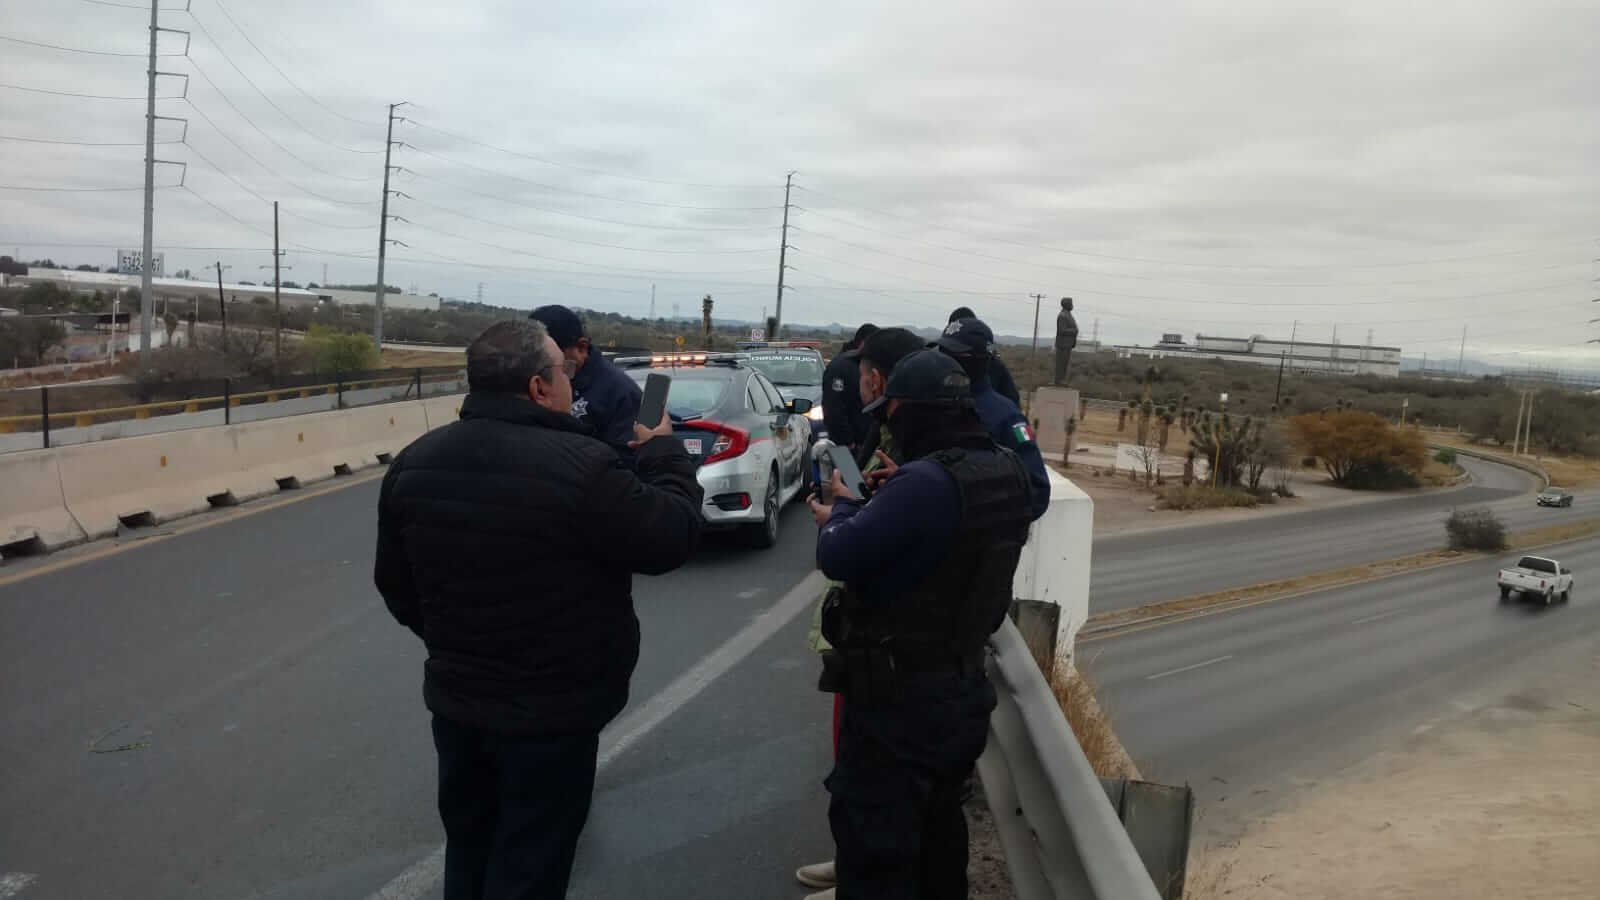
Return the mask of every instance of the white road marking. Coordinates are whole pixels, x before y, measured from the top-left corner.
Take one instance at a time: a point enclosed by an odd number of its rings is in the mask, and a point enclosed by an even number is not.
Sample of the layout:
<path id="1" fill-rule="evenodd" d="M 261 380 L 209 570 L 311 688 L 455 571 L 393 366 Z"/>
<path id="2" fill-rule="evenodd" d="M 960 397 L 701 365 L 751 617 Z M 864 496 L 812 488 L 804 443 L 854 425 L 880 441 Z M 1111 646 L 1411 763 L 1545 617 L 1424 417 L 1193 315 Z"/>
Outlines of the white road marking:
<path id="1" fill-rule="evenodd" d="M 1385 612 L 1351 621 L 1351 625 L 1359 625 L 1389 617 L 1404 611 L 1400 609 L 1394 609 Z"/>
<path id="2" fill-rule="evenodd" d="M 1204 667 L 1232 659 L 1233 655 L 1230 654 L 1201 662 L 1178 668 L 1146 676 L 1146 680 L 1154 680 Z"/>
<path id="3" fill-rule="evenodd" d="M 21 892 L 37 880 L 37 876 L 26 873 L 13 873 L 0 874 L 0 900 L 7 900 L 20 896 Z"/>
<path id="4" fill-rule="evenodd" d="M 602 770 L 746 657 L 816 601 L 826 580 L 819 572 L 811 572 L 774 605 L 754 618 L 742 629 L 643 704 L 612 723 L 601 735 L 601 748 L 597 758 L 597 769 Z M 368 900 L 415 900 L 433 889 L 442 879 L 445 849 L 442 845 L 408 868 L 371 896 Z M 0 893 L 0 900 L 5 900 L 7 895 Z"/>

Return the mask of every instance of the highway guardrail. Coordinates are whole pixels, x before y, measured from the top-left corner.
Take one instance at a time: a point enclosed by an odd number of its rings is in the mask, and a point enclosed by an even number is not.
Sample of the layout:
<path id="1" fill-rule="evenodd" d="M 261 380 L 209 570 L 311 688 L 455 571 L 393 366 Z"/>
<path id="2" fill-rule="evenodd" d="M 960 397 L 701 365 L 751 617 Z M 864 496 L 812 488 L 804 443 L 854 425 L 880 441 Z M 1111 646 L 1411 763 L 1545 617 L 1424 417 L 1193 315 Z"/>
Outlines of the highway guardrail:
<path id="1" fill-rule="evenodd" d="M 988 743 L 977 765 L 1013 882 L 1013 891 L 1018 900 L 1160 900 L 1163 896 L 1108 796 L 1108 789 L 1095 774 L 1017 628 L 1008 618 L 990 639 L 989 674 L 999 702 L 992 716 Z M 1186 849 L 1187 823 L 1182 832 Z"/>

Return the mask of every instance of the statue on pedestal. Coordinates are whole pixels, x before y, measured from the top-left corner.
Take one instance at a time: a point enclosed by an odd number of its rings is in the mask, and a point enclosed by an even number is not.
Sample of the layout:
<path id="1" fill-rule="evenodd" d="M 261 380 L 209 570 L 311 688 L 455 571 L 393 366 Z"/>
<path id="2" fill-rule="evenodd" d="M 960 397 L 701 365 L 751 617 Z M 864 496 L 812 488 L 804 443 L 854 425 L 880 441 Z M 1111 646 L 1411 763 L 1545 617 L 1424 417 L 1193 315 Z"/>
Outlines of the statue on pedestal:
<path id="1" fill-rule="evenodd" d="M 1076 345 L 1079 332 L 1078 326 L 1072 314 L 1073 300 L 1069 297 L 1063 297 L 1061 301 L 1061 310 L 1057 318 L 1057 330 L 1054 345 L 1054 368 L 1052 384 L 1066 386 L 1070 359 Z"/>

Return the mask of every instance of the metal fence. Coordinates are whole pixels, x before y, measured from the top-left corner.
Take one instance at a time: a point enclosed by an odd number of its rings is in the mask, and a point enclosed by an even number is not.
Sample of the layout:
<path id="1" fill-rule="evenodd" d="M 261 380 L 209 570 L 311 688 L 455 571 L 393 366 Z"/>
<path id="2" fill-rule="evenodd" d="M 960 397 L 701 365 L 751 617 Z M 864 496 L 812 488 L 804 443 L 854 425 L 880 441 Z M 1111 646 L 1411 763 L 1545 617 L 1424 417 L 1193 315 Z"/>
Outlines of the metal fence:
<path id="1" fill-rule="evenodd" d="M 1143 858 L 1118 813 L 1127 808 L 1120 792 L 1116 807 L 1108 797 L 1113 790 L 1122 792 L 1129 784 L 1113 778 L 1106 785 L 1093 771 L 1016 626 L 1008 619 L 990 640 L 989 674 L 998 694 L 998 706 L 992 715 L 989 741 L 977 766 L 1012 878 L 1014 895 L 1021 900 L 1157 900 L 1181 894 L 1182 859 L 1187 853 L 1189 793 L 1181 788 L 1183 821 L 1177 830 L 1171 815 L 1156 820 L 1162 841 L 1152 841 L 1152 859 Z M 1173 852 L 1177 852 L 1176 889 L 1158 890 L 1151 869 L 1171 873 Z"/>
<path id="2" fill-rule="evenodd" d="M 246 376 L 147 382 L 102 382 L 0 391 L 0 452 L 42 448 L 197 427 L 272 418 L 462 392 L 467 389 L 465 368 L 453 366 L 277 376 Z"/>

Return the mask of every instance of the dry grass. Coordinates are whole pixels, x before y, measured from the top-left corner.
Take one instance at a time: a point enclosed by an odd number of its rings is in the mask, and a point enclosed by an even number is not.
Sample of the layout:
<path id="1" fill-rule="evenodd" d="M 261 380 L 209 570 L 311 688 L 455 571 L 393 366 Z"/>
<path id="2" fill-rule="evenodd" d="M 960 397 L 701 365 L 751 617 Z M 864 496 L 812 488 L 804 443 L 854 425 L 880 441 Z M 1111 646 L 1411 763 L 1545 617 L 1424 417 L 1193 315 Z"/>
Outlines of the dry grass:
<path id="1" fill-rule="evenodd" d="M 1224 854 L 1210 850 L 1191 851 L 1186 870 L 1186 879 L 1182 896 L 1187 900 L 1213 900 L 1234 895 L 1234 889 L 1230 884 L 1234 863 Z"/>
<path id="2" fill-rule="evenodd" d="M 1600 534 L 1600 517 L 1552 525 L 1512 534 L 1509 538 L 1508 545 L 1510 550 L 1520 550 Z"/>
<path id="3" fill-rule="evenodd" d="M 1419 479 L 1425 486 L 1434 487 L 1448 486 L 1455 484 L 1465 471 L 1460 465 L 1442 463 L 1430 457 L 1419 474 Z"/>
<path id="4" fill-rule="evenodd" d="M 1050 686 L 1067 721 L 1097 775 L 1112 777 L 1141 778 L 1140 773 L 1115 734 L 1108 717 L 1098 703 L 1096 686 L 1090 677 L 1074 666 L 1059 666 L 1050 680 Z"/>
<path id="5" fill-rule="evenodd" d="M 408 349 L 384 348 L 381 352 L 380 367 L 385 368 L 422 368 L 457 365 L 466 366 L 465 352 L 442 352 Z"/>

